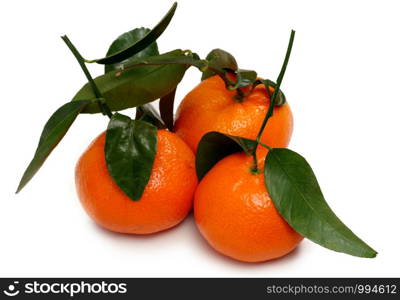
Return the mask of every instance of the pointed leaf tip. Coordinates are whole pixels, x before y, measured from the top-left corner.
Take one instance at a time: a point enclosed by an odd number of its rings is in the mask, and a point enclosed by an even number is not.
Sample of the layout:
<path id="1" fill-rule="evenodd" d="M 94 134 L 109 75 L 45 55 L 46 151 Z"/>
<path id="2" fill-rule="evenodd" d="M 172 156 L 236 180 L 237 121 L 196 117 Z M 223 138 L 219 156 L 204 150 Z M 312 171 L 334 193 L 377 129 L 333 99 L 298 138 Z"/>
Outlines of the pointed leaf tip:
<path id="1" fill-rule="evenodd" d="M 302 156 L 291 150 L 282 148 L 276 148 L 269 151 L 265 163 L 265 181 L 267 189 L 275 206 L 283 218 L 300 234 L 325 248 L 359 257 L 372 258 L 376 256 L 377 252 L 354 234 L 334 213 L 328 205 L 324 198 L 316 178 L 310 166 Z"/>
<path id="2" fill-rule="evenodd" d="M 90 60 L 86 61 L 89 63 L 108 64 L 112 64 L 120 62 L 132 56 L 141 51 L 150 45 L 157 40 L 159 36 L 163 33 L 169 24 L 174 14 L 177 7 L 177 2 L 175 2 L 167 13 L 155 27 L 144 36 L 144 37 L 137 41 L 132 42 L 129 46 L 119 51 L 100 59 Z"/>
<path id="3" fill-rule="evenodd" d="M 32 178 L 40 168 L 49 155 L 61 140 L 64 136 L 80 112 L 93 101 L 89 100 L 81 100 L 79 101 L 69 102 L 60 107 L 50 118 L 47 122 L 44 127 L 34 156 L 24 173 L 17 188 L 16 193 L 19 193 Z"/>

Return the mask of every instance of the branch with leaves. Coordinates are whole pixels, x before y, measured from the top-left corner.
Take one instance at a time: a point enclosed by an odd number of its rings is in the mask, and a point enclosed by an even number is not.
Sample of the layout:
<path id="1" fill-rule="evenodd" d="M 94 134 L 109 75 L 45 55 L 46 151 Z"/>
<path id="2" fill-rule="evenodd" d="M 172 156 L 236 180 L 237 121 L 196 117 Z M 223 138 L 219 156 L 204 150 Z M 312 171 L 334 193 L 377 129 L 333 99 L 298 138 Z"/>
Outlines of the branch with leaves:
<path id="1" fill-rule="evenodd" d="M 105 154 L 108 171 L 115 182 L 131 200 L 139 200 L 148 182 L 156 153 L 157 137 L 157 128 L 173 129 L 173 108 L 176 89 L 189 67 L 196 67 L 202 74 L 202 81 L 214 75 L 220 76 L 225 84 L 226 89 L 236 91 L 235 101 L 243 101 L 259 85 L 263 85 L 270 101 L 269 108 L 255 140 L 225 134 L 218 132 L 209 132 L 202 137 L 196 153 L 196 171 L 200 181 L 214 165 L 223 158 L 231 154 L 242 151 L 254 159 L 253 172 L 259 173 L 256 153 L 258 147 L 265 147 L 269 150 L 265 160 L 264 173 L 265 185 L 279 213 L 293 229 L 305 237 L 326 248 L 360 257 L 375 257 L 377 252 L 355 235 L 334 213 L 325 200 L 313 171 L 305 159 L 294 151 L 284 148 L 274 148 L 261 143 L 261 137 L 273 113 L 274 107 L 284 105 L 287 99 L 280 89 L 292 48 L 295 34 L 292 30 L 283 66 L 276 81 L 258 79 L 256 71 L 240 69 L 234 57 L 229 53 L 220 49 L 213 49 L 204 60 L 192 51 L 178 49 L 160 54 L 156 41 L 168 26 L 178 5 L 174 3 L 170 10 L 153 29 L 137 28 L 123 34 L 113 42 L 104 58 L 90 60 L 84 59 L 66 35 L 62 38 L 76 58 L 88 81 L 76 94 L 71 101 L 60 107 L 50 118 L 44 126 L 34 157 L 24 173 L 17 189 L 18 193 L 29 182 L 64 136 L 78 115 L 82 113 L 102 113 L 110 118 L 106 136 Z M 93 79 L 85 64 L 96 63 L 105 65 L 105 73 Z M 130 108 L 137 108 L 136 118 L 132 119 L 118 112 Z M 150 103 L 160 98 L 160 116 Z"/>

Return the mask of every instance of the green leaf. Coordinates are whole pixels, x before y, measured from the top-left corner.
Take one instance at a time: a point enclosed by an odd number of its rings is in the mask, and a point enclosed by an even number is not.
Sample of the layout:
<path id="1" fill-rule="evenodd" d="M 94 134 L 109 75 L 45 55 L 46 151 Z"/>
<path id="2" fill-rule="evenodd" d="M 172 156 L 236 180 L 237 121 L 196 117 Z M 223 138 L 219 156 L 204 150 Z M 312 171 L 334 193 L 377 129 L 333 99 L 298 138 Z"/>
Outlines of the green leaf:
<path id="1" fill-rule="evenodd" d="M 208 62 L 208 69 L 203 72 L 201 80 L 204 80 L 212 76 L 217 73 L 224 73 L 227 71 L 237 71 L 238 67 L 237 63 L 234 57 L 228 52 L 221 49 L 214 49 L 207 55 L 206 59 Z"/>
<path id="2" fill-rule="evenodd" d="M 237 78 L 236 82 L 232 87 L 228 87 L 231 89 L 235 89 L 248 86 L 253 84 L 257 79 L 257 74 L 256 72 L 251 70 L 246 70 L 240 69 L 236 71 Z"/>
<path id="3" fill-rule="evenodd" d="M 328 205 L 324 198 L 316 178 L 310 166 L 302 156 L 293 151 L 283 148 L 269 150 L 265 163 L 265 182 L 271 198 L 277 209 L 284 219 L 299 233 L 305 237 L 322 246 L 332 250 L 345 253 L 356 256 L 372 258 L 376 256 L 377 252 L 370 247 L 353 233 L 334 213 Z"/>
<path id="4" fill-rule="evenodd" d="M 44 127 L 34 156 L 24 173 L 17 189 L 17 193 L 27 184 L 41 167 L 48 156 L 61 140 L 64 136 L 80 112 L 92 101 L 88 100 L 79 100 L 81 101 L 70 102 L 63 105 L 53 114 L 47 122 Z"/>
<path id="5" fill-rule="evenodd" d="M 152 62 L 151 57 L 145 60 L 147 61 L 133 67 L 125 68 L 125 70 L 119 71 L 112 71 L 105 74 L 94 79 L 95 83 L 104 97 L 106 103 L 112 111 L 117 111 L 142 105 L 155 100 L 173 91 L 182 79 L 189 65 L 187 64 L 157 64 L 153 65 L 145 62 Z M 192 60 L 193 58 L 185 52 L 179 49 L 161 55 L 156 57 L 155 61 L 179 59 L 187 59 Z M 95 98 L 92 88 L 89 84 L 85 84 L 81 89 L 74 97 L 72 101 Z M 98 104 L 92 103 L 82 113 L 96 113 L 100 112 Z"/>
<path id="6" fill-rule="evenodd" d="M 286 103 L 286 98 L 283 92 L 282 92 L 280 88 L 279 90 L 275 100 L 275 104 L 276 106 L 280 106 Z M 261 80 L 261 81 L 265 86 L 268 94 L 270 92 L 268 88 L 269 87 L 276 89 L 277 85 L 276 83 L 268 79 L 264 80 Z"/>
<path id="7" fill-rule="evenodd" d="M 99 64 L 112 64 L 120 62 L 132 56 L 141 51 L 156 41 L 158 37 L 162 34 L 169 24 L 175 12 L 177 5 L 176 1 L 167 13 L 159 23 L 141 39 L 137 41 L 132 41 L 132 43 L 124 49 L 119 51 L 100 59 L 91 60 L 86 62 L 95 62 Z"/>
<path id="8" fill-rule="evenodd" d="M 106 55 L 109 56 L 120 51 L 124 49 L 128 46 L 140 40 L 150 32 L 150 29 L 142 27 L 141 28 L 137 28 L 123 34 L 116 39 L 111 45 Z M 122 70 L 124 65 L 129 65 L 136 61 L 139 61 L 152 56 L 158 56 L 159 54 L 157 43 L 155 41 L 144 49 L 119 63 L 113 64 L 105 65 L 105 73 L 112 71 L 118 70 Z M 158 113 L 153 107 L 150 103 L 144 105 L 136 107 L 136 120 L 140 120 L 148 122 L 154 125 L 159 128 L 166 128 L 166 127 Z"/>
<path id="9" fill-rule="evenodd" d="M 141 197 L 150 177 L 157 149 L 157 128 L 149 123 L 138 120 L 133 120 L 126 116 L 115 112 L 109 123 L 106 134 L 105 153 L 106 162 L 109 173 L 115 182 L 128 197 L 133 200 L 139 200 Z"/>
<path id="10" fill-rule="evenodd" d="M 237 71 L 238 81 L 238 87 L 244 87 L 252 84 L 256 81 L 257 77 L 257 73 L 255 71 L 251 70 L 248 70 L 240 69 Z"/>
<path id="11" fill-rule="evenodd" d="M 256 145 L 256 141 L 236 136 L 229 135 L 214 131 L 205 134 L 200 141 L 197 149 L 196 158 L 196 168 L 197 176 L 200 181 L 210 169 L 220 160 L 225 157 L 229 155 L 237 152 L 244 151 L 247 155 L 251 155 L 252 151 Z"/>
<path id="12" fill-rule="evenodd" d="M 162 120 L 166 124 L 167 128 L 171 131 L 173 130 L 174 120 L 174 101 L 176 92 L 175 88 L 173 91 L 166 95 L 160 98 L 159 107 L 160 112 Z"/>
<path id="13" fill-rule="evenodd" d="M 124 49 L 130 45 L 135 43 L 140 40 L 147 35 L 151 30 L 147 28 L 141 27 L 132 30 L 121 35 L 112 43 L 108 50 L 107 55 L 108 56 L 115 54 Z M 105 65 L 105 73 L 115 70 L 121 70 L 121 65 L 127 65 L 133 62 L 147 57 L 159 55 L 158 47 L 156 42 L 153 42 L 145 48 L 139 52 L 120 62 L 115 64 L 109 64 Z"/>
<path id="14" fill-rule="evenodd" d="M 155 110 L 151 103 L 150 103 L 143 105 L 136 108 L 136 120 L 139 120 L 147 122 L 154 125 L 155 126 L 160 129 L 165 129 L 166 127 L 158 112 Z"/>

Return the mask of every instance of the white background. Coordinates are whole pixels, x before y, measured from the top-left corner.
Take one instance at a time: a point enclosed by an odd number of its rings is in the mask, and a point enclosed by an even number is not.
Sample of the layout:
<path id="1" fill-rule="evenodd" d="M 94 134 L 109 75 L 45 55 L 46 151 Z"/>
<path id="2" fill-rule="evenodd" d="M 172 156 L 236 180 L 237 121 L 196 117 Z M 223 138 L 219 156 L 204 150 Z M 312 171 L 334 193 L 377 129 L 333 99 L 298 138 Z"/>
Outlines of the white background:
<path id="1" fill-rule="evenodd" d="M 182 224 L 169 231 L 149 236 L 130 236 L 111 233 L 98 228 L 87 216 L 80 205 L 75 192 L 74 169 L 77 159 L 93 138 L 106 128 L 107 118 L 100 115 L 84 115 L 79 117 L 66 136 L 28 186 L 18 196 L 14 193 L 21 175 L 32 157 L 43 125 L 53 111 L 69 100 L 86 81 L 75 60 L 59 36 L 67 33 L 86 58 L 95 58 L 103 56 L 112 40 L 122 33 L 138 26 L 152 27 L 170 7 L 172 1 L 13 1 L 0 2 L 1 54 L 1 77 L 0 234 L 0 276 L 297 276 L 400 276 L 399 212 L 400 208 L 399 185 L 400 45 L 400 29 L 399 8 L 394 1 L 181 1 L 170 27 L 158 41 L 161 52 L 183 47 L 195 51 L 203 57 L 213 48 L 223 48 L 234 54 L 241 67 L 257 70 L 262 77 L 275 79 L 280 69 L 291 28 L 297 31 L 291 59 L 282 87 L 294 112 L 295 128 L 290 147 L 304 155 L 313 167 L 328 202 L 341 219 L 358 235 L 379 252 L 376 259 L 362 259 L 330 251 L 305 240 L 295 252 L 279 260 L 256 264 L 240 263 L 219 255 L 207 245 L 198 232 L 191 216 Z M 194 69 L 188 72 L 179 88 L 177 102 L 199 81 L 200 73 Z M 91 66 L 92 73 L 97 76 L 103 71 L 101 66 Z"/>

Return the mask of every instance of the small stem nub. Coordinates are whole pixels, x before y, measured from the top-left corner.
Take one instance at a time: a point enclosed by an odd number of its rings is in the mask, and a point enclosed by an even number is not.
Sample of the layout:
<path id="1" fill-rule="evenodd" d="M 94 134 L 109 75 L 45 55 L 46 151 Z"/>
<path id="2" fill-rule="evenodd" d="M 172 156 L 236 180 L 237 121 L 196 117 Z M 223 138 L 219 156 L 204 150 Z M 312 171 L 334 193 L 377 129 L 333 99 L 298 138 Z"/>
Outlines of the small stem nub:
<path id="1" fill-rule="evenodd" d="M 102 113 L 110 118 L 112 117 L 112 113 L 110 109 L 106 103 L 105 104 L 104 98 L 101 93 L 94 81 L 90 73 L 85 64 L 85 60 L 81 55 L 79 52 L 66 35 L 65 35 L 61 37 L 73 54 L 77 60 L 86 77 L 87 78 L 95 96 L 98 100 L 97 102 Z"/>
<path id="2" fill-rule="evenodd" d="M 234 97 L 235 101 L 240 102 L 242 102 L 245 96 L 244 91 L 243 93 L 242 89 L 238 88 L 236 89 L 236 93 Z"/>
<path id="3" fill-rule="evenodd" d="M 250 172 L 253 174 L 258 174 L 259 172 L 258 165 L 258 161 L 256 152 L 252 152 L 253 160 L 253 164 L 251 168 L 250 167 Z"/>
<path id="4" fill-rule="evenodd" d="M 295 31 L 292 29 L 284 61 L 277 80 L 276 86 L 272 95 L 270 99 L 270 104 L 268 110 L 260 128 L 256 139 L 257 143 L 252 153 L 254 159 L 254 163 L 253 168 L 255 171 L 258 168 L 257 163 L 256 152 L 257 148 L 260 143 L 262 134 L 264 130 L 269 119 L 272 117 L 275 104 L 276 98 L 280 89 L 281 83 L 283 79 L 289 60 L 290 55 L 292 48 L 295 35 Z M 267 93 L 269 93 L 269 86 L 266 86 Z"/>

